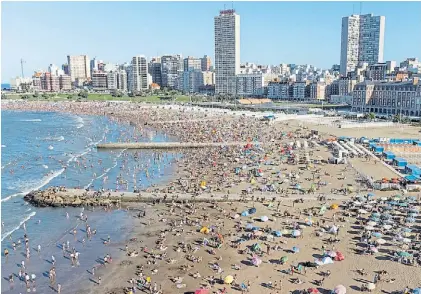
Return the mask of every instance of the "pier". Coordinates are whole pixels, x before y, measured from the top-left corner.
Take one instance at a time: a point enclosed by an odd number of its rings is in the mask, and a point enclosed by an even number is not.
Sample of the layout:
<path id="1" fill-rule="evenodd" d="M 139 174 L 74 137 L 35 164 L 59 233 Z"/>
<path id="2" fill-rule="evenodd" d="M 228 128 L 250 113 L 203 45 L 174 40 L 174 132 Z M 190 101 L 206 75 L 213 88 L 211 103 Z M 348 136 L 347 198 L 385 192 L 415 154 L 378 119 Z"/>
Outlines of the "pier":
<path id="1" fill-rule="evenodd" d="M 98 144 L 96 147 L 99 149 L 175 149 L 198 148 L 219 148 L 227 146 L 244 146 L 250 143 L 254 145 L 260 145 L 265 144 L 260 142 L 207 142 L 203 143 L 193 142 L 152 142 L 154 143 L 146 142 L 133 142 L 131 143 L 112 143 Z M 275 141 L 270 143 L 276 143 Z"/>

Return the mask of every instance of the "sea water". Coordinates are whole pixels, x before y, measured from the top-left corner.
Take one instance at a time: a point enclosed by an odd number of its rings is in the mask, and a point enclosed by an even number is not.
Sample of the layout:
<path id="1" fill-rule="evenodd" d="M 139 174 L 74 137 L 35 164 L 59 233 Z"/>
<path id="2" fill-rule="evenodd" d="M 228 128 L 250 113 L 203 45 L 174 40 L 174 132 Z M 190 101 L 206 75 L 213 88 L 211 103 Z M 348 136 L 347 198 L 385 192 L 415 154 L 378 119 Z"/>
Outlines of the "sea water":
<path id="1" fill-rule="evenodd" d="M 162 180 L 172 171 L 171 163 L 175 156 L 168 154 L 156 154 L 152 151 L 138 152 L 130 152 L 123 150 L 98 151 L 94 146 L 98 143 L 132 141 L 166 141 L 166 137 L 151 130 L 139 130 L 128 124 L 119 124 L 105 117 L 77 115 L 49 112 L 2 111 L 1 170 L 2 174 L 1 201 L 1 211 L 2 229 L 1 233 L 2 249 L 8 248 L 10 253 L 8 259 L 2 258 L 2 292 L 15 293 L 25 292 L 25 287 L 16 277 L 13 290 L 5 279 L 11 274 L 17 274 L 19 270 L 18 264 L 25 260 L 29 274 L 36 274 L 36 289 L 38 293 L 54 293 L 49 284 L 48 271 L 51 267 L 51 255 L 56 256 L 57 281 L 63 285 L 63 293 L 74 293 L 75 288 L 69 286 L 77 280 L 89 280 L 89 269 L 100 264 L 100 259 L 108 253 L 116 253 L 125 246 L 122 242 L 130 233 L 130 217 L 125 211 L 119 210 L 106 212 L 98 208 L 93 212 L 85 210 L 89 218 L 88 222 L 92 229 L 97 229 L 98 234 L 88 242 L 84 232 L 85 225 L 79 218 L 82 208 L 35 208 L 24 201 L 23 196 L 33 190 L 54 186 L 61 186 L 98 189 L 102 188 L 123 191 L 132 191 L 136 188 L 145 188 Z M 62 256 L 60 245 L 68 240 L 81 254 L 79 267 L 72 269 L 70 261 Z M 26 260 L 23 236 L 25 232 L 23 227 L 24 222 L 30 242 L 31 258 Z M 16 242 L 20 238 L 23 245 L 14 252 L 12 242 Z M 104 246 L 103 242 L 110 235 L 113 241 L 111 246 Z M 41 244 L 41 253 L 37 254 L 35 248 Z M 71 233 L 74 228 L 78 230 L 75 238 Z M 85 245 L 81 242 L 82 238 L 86 239 Z"/>

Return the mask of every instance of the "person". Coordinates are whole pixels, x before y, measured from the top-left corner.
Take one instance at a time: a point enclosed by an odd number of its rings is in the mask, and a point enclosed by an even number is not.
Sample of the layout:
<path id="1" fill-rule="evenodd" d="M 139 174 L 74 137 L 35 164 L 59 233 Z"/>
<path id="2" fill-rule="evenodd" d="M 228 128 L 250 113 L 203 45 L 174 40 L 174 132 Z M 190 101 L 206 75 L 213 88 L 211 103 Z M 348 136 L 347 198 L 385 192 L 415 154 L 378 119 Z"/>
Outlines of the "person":
<path id="1" fill-rule="evenodd" d="M 57 287 L 57 293 L 60 294 L 61 292 L 61 284 L 58 284 Z"/>
<path id="2" fill-rule="evenodd" d="M 101 283 L 101 277 L 98 277 L 98 285 L 102 284 Z"/>
<path id="3" fill-rule="evenodd" d="M 41 245 L 40 244 L 37 246 L 37 250 L 39 254 L 41 250 Z"/>
<path id="4" fill-rule="evenodd" d="M 52 264 L 54 267 L 55 263 L 55 258 L 53 254 L 52 256 Z"/>
<path id="5" fill-rule="evenodd" d="M 9 254 L 9 252 L 7 248 L 5 248 L 4 251 L 4 256 L 7 258 Z"/>

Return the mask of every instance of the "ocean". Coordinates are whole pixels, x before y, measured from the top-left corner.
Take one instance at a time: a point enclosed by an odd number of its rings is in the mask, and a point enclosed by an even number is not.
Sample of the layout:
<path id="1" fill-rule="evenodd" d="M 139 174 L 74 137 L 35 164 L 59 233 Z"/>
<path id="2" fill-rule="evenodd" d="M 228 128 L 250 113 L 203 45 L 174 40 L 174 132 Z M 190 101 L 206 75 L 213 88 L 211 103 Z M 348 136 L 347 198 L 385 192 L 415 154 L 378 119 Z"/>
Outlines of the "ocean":
<path id="1" fill-rule="evenodd" d="M 57 261 L 58 282 L 62 284 L 64 293 L 74 293 L 74 289 L 66 291 L 71 283 L 85 275 L 88 282 L 88 271 L 107 253 L 117 254 L 119 247 L 107 247 L 102 244 L 109 234 L 116 243 L 121 242 L 130 234 L 129 223 L 131 219 L 125 211 L 121 210 L 106 212 L 98 208 L 93 212 L 87 212 L 91 228 L 97 229 L 98 233 L 92 240 L 82 244 L 81 240 L 84 236 L 84 224 L 78 218 L 82 208 L 35 208 L 23 201 L 23 196 L 32 190 L 55 186 L 77 187 L 98 189 L 102 188 L 123 191 L 132 191 L 136 188 L 144 188 L 165 180 L 172 171 L 172 162 L 176 155 L 165 153 L 157 154 L 152 151 L 137 152 L 121 150 L 99 151 L 93 146 L 101 142 L 121 142 L 130 140 L 145 141 L 165 141 L 169 138 L 152 130 L 140 132 L 129 124 L 120 124 L 105 117 L 87 116 L 48 112 L 5 111 L 1 111 L 2 117 L 1 165 L 2 183 L 1 191 L 2 249 L 8 248 L 10 253 L 7 262 L 2 262 L 3 278 L 18 273 L 20 261 L 25 260 L 29 274 L 35 274 L 38 278 L 36 285 L 38 293 L 53 293 L 49 286 L 48 271 L 52 264 L 48 262 L 53 254 Z M 72 268 L 69 260 L 63 258 L 59 245 L 66 241 L 70 241 L 72 247 L 81 252 L 80 267 Z M 24 223 L 30 240 L 31 256 L 29 260 L 25 259 L 25 246 L 13 250 L 12 243 L 20 239 L 23 245 Z M 25 286 L 15 278 L 15 284 L 11 285 L 3 279 L 2 292 L 16 293 L 25 292 Z M 78 231 L 76 239 L 71 233 L 76 226 Z M 41 255 L 34 251 L 41 244 Z M 66 219 L 66 212 L 70 217 Z"/>

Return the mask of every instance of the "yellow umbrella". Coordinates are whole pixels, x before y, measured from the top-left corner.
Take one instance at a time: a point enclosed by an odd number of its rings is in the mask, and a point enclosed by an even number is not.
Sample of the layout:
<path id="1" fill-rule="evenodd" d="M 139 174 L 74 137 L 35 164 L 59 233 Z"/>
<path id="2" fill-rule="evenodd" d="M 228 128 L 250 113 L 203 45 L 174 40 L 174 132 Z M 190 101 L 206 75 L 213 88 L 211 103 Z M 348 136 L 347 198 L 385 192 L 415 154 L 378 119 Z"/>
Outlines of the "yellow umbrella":
<path id="1" fill-rule="evenodd" d="M 205 227 L 202 227 L 200 231 L 200 233 L 208 234 L 209 232 L 209 228 Z"/>
<path id="2" fill-rule="evenodd" d="M 225 277 L 224 282 L 226 284 L 230 284 L 232 283 L 234 279 L 233 276 L 229 275 Z"/>
<path id="3" fill-rule="evenodd" d="M 151 277 L 147 277 L 146 280 L 146 282 L 150 283 L 151 281 Z"/>
<path id="4" fill-rule="evenodd" d="M 335 210 L 339 208 L 338 204 L 332 204 L 330 208 Z"/>

